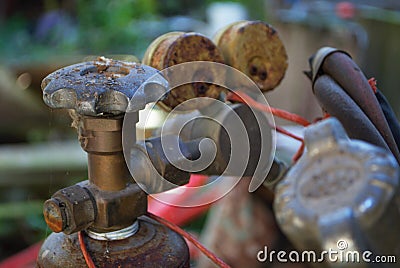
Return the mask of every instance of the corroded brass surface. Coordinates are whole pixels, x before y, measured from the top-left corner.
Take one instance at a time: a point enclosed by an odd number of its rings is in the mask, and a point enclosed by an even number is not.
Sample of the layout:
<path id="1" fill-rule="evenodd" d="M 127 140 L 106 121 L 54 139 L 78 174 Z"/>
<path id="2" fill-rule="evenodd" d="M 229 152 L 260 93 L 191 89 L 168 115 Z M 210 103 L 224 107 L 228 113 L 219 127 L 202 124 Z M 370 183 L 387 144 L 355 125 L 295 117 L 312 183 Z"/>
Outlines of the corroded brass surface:
<path id="1" fill-rule="evenodd" d="M 89 180 L 93 183 L 100 189 L 108 191 L 116 191 L 124 189 L 131 176 L 127 167 L 122 151 L 122 117 L 100 118 L 74 115 L 74 126 L 78 129 L 79 140 L 83 149 L 88 153 L 88 172 Z"/>
<path id="2" fill-rule="evenodd" d="M 276 30 L 266 23 L 258 21 L 243 21 L 237 22 L 230 25 L 218 32 L 214 39 L 215 42 L 223 54 L 225 63 L 243 72 L 251 78 L 258 86 L 263 91 L 268 91 L 273 89 L 280 83 L 284 76 L 288 65 L 287 60 L 287 56 L 285 48 Z"/>
<path id="3" fill-rule="evenodd" d="M 50 200 L 46 201 L 44 212 L 46 221 L 51 229 L 56 232 L 73 233 L 88 227 L 98 232 L 107 232 L 124 228 L 132 224 L 136 218 L 144 214 L 147 210 L 147 196 L 134 181 L 128 169 L 122 150 L 122 117 L 111 117 L 113 118 L 81 116 L 73 113 L 73 125 L 77 128 L 81 145 L 88 154 L 88 181 L 58 191 Z M 87 209 L 88 205 L 92 209 Z"/>
<path id="4" fill-rule="evenodd" d="M 89 182 L 84 187 L 90 191 L 96 203 L 97 212 L 97 216 L 90 228 L 98 232 L 107 232 L 117 230 L 131 225 L 136 218 L 144 214 L 147 210 L 147 196 L 134 181 L 127 166 L 122 150 L 122 117 L 104 118 L 82 117 L 78 130 L 82 146 L 88 153 L 88 172 Z"/>
<path id="5" fill-rule="evenodd" d="M 195 33 L 172 32 L 161 36 L 154 40 L 147 50 L 143 59 L 143 63 L 160 70 L 182 63 L 196 61 L 209 61 L 223 63 L 223 58 L 221 53 L 214 43 L 209 39 L 201 34 Z M 223 88 L 209 83 L 201 83 L 199 82 L 180 86 L 172 90 L 168 96 L 160 103 L 162 107 L 168 110 L 175 107 L 184 101 L 198 97 L 218 98 Z M 193 81 L 206 80 L 212 80 L 217 75 L 211 70 L 199 70 L 196 77 L 192 77 Z M 185 110 L 191 110 L 201 107 L 184 107 Z"/>
<path id="6" fill-rule="evenodd" d="M 123 152 L 119 152 L 115 154 L 102 154 L 88 153 L 88 176 L 90 181 L 98 187 L 103 190 L 108 191 L 116 191 L 124 189 L 126 185 L 132 178 L 126 165 L 124 157 L 122 153 Z"/>

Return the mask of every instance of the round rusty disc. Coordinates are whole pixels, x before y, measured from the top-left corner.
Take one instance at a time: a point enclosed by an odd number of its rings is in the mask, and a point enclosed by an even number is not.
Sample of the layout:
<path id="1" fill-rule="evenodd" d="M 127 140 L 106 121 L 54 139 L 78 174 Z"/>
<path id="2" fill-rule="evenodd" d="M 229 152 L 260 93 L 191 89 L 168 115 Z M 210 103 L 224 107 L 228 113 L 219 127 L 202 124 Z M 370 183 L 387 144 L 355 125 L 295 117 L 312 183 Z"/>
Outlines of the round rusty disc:
<path id="1" fill-rule="evenodd" d="M 159 37 L 152 42 L 146 51 L 142 62 L 159 70 L 162 70 L 175 65 L 182 63 L 197 61 L 209 61 L 223 63 L 223 57 L 217 46 L 209 38 L 197 33 L 171 32 Z M 174 108 L 185 101 L 199 97 L 207 97 L 215 99 L 219 98 L 221 92 L 226 89 L 214 84 L 202 82 L 197 82 L 189 84 L 181 85 L 171 90 L 168 95 L 163 101 L 159 103 L 165 109 L 170 110 Z M 207 80 L 212 81 L 217 74 L 213 73 L 213 70 L 198 70 L 199 77 L 193 77 L 193 81 L 201 81 Z M 191 101 L 190 105 L 181 105 L 178 110 L 190 110 L 202 108 L 207 102 L 202 101 L 197 103 Z"/>
<path id="2" fill-rule="evenodd" d="M 259 21 L 240 21 L 229 25 L 217 33 L 214 40 L 217 45 L 222 52 L 224 57 L 225 63 L 243 72 L 251 78 L 263 92 L 274 89 L 280 83 L 284 76 L 288 65 L 287 60 L 287 56 L 285 48 L 275 29 L 266 23 Z"/>

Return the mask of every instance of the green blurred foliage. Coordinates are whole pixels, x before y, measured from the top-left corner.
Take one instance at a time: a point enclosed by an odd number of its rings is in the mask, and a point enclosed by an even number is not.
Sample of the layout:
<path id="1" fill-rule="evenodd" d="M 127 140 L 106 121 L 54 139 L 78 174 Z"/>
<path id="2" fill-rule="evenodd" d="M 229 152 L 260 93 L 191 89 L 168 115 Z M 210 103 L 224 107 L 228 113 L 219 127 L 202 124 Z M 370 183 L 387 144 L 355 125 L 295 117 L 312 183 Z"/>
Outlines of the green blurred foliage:
<path id="1" fill-rule="evenodd" d="M 34 19 L 25 15 L 25 10 L 18 11 L 4 21 L 0 27 L 0 38 L 7 42 L 0 42 L 0 58 L 4 61 L 16 62 L 20 61 L 33 60 L 41 61 L 46 58 L 59 56 L 114 53 L 134 54 L 142 51 L 151 40 L 144 22 L 158 20 L 156 0 L 120 0 L 116 1 L 104 0 L 76 0 L 74 6 L 68 10 L 64 10 L 60 1 L 48 1 L 44 5 L 44 10 Z M 52 13 L 56 14 L 47 18 L 45 33 L 38 37 L 37 31 L 41 20 Z M 54 13 L 62 11 L 62 13 Z"/>
<path id="2" fill-rule="evenodd" d="M 206 17 L 206 7 L 213 2 L 239 2 L 247 9 L 252 19 L 265 19 L 264 0 L 241 0 L 223 1 L 207 0 L 203 1 L 175 0 L 79 0 L 72 1 L 62 0 L 43 0 L 41 8 L 37 8 L 33 16 L 29 10 L 18 10 L 4 20 L 0 28 L 0 38 L 5 41 L 0 43 L 0 59 L 4 62 L 10 61 L 14 62 L 25 61 L 42 61 L 47 58 L 72 55 L 134 54 L 141 56 L 148 44 L 156 37 L 164 32 L 174 30 L 167 28 L 166 18 L 173 16 L 182 15 L 204 21 Z M 42 19 L 47 19 L 44 24 Z M 20 5 L 26 8 L 25 4 Z"/>
<path id="3" fill-rule="evenodd" d="M 32 244 L 45 238 L 50 232 L 43 218 L 42 211 L 42 201 L 25 201 L 27 202 L 22 202 L 0 203 L 0 260 L 14 253 L 19 250 L 21 250 Z"/>
<path id="4" fill-rule="evenodd" d="M 122 47 L 125 53 L 134 54 L 134 50 L 135 46 L 140 48 L 142 38 L 143 30 L 136 26 L 135 21 L 142 18 L 146 20 L 155 19 L 156 5 L 154 0 L 126 0 L 114 1 L 102 0 L 84 1 L 80 0 L 77 5 L 77 16 L 79 23 L 79 33 L 78 46 L 87 50 L 111 53 L 118 53 Z M 133 51 L 126 51 L 131 47 Z"/>

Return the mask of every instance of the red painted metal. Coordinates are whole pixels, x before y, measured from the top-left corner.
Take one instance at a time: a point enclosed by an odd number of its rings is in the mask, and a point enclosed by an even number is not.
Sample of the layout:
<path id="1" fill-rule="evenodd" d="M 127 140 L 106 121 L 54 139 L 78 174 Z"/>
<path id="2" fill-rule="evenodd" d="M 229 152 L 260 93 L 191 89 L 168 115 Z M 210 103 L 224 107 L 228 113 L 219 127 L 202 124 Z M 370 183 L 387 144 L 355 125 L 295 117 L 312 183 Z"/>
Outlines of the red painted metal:
<path id="1" fill-rule="evenodd" d="M 36 260 L 37 256 L 43 242 L 39 242 L 18 253 L 0 262 L 0 268 L 31 268 L 35 267 L 36 263 Z"/>

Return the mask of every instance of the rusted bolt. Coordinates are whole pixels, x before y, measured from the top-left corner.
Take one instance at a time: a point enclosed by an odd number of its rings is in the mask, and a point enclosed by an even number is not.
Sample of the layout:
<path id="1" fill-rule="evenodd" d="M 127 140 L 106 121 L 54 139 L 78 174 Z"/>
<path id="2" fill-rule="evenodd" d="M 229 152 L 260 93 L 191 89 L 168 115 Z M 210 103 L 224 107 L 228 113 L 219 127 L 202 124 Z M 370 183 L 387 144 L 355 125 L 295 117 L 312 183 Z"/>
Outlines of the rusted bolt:
<path id="1" fill-rule="evenodd" d="M 62 232 L 69 234 L 76 232 L 88 227 L 95 220 L 96 212 L 96 207 L 88 191 L 78 185 L 74 185 L 61 190 L 55 193 L 51 199 L 47 200 L 44 204 L 44 214 L 45 220 L 51 230 L 55 232 Z"/>
<path id="2" fill-rule="evenodd" d="M 45 220 L 50 229 L 57 233 L 63 231 L 66 227 L 67 223 L 67 219 L 65 213 L 65 204 L 64 204 L 57 199 L 56 198 L 52 198 L 48 200 L 44 203 L 44 205 L 43 212 Z"/>

